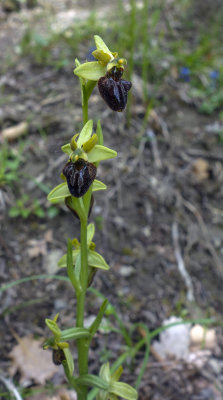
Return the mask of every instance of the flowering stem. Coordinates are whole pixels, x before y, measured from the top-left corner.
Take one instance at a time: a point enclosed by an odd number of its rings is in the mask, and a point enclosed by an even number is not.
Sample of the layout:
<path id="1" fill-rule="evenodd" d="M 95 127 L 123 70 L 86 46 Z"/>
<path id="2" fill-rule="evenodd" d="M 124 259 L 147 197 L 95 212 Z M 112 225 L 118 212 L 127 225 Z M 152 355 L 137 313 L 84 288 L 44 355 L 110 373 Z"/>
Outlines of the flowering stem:
<path id="1" fill-rule="evenodd" d="M 77 299 L 77 310 L 76 327 L 83 328 L 84 326 L 84 318 L 85 300 L 87 287 L 88 273 L 88 268 L 87 255 L 88 251 L 87 244 L 87 219 L 81 219 L 81 266 L 80 281 L 82 290 Z M 79 375 L 88 374 L 88 358 L 89 344 L 89 340 L 85 338 L 77 340 L 78 357 Z M 87 388 L 83 387 L 81 391 L 81 395 L 78 393 L 78 400 L 85 400 L 87 395 Z"/>
<path id="2" fill-rule="evenodd" d="M 82 105 L 83 121 L 84 126 L 88 121 L 88 98 L 86 90 L 86 86 L 84 85 L 82 85 Z"/>
<path id="3" fill-rule="evenodd" d="M 80 282 L 82 289 L 81 293 L 77 297 L 77 306 L 76 327 L 83 328 L 84 326 L 84 320 L 85 302 L 87 286 L 88 278 L 88 257 L 87 234 L 87 217 L 85 218 L 80 218 L 81 231 L 80 235 L 81 253 L 81 263 Z M 90 344 L 88 339 L 82 338 L 77 341 L 78 358 L 78 362 L 79 374 L 80 376 L 88 373 L 88 358 L 89 346 Z M 82 85 L 82 104 L 83 122 L 84 126 L 88 121 L 88 98 L 86 89 L 86 85 Z M 78 394 L 78 400 L 86 400 L 88 390 L 86 386 L 82 386 Z"/>

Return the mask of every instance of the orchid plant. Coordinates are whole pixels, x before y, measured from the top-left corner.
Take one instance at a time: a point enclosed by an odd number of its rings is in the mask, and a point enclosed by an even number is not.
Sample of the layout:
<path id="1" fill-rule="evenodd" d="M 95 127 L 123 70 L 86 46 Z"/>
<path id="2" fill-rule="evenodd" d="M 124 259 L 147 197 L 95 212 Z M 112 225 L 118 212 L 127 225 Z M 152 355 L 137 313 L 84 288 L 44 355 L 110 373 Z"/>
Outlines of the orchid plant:
<path id="1" fill-rule="evenodd" d="M 97 123 L 96 132 L 93 128 L 93 120 L 88 120 L 88 102 L 94 87 L 98 84 L 99 91 L 106 104 L 114 111 L 123 111 L 127 102 L 127 94 L 131 87 L 131 82 L 121 79 L 127 60 L 118 57 L 118 53 L 110 51 L 104 42 L 99 36 L 95 36 L 96 49 L 91 53 L 95 60 L 81 64 L 76 58 L 74 73 L 79 77 L 82 97 L 83 127 L 80 133 L 74 134 L 69 143 L 62 146 L 62 151 L 68 155 L 68 159 L 62 171 L 61 177 L 63 182 L 52 190 L 48 196 L 48 200 L 52 203 L 64 201 L 71 213 L 80 220 L 80 239 L 68 239 L 67 252 L 58 262 L 59 267 L 65 268 L 76 295 L 76 326 L 63 330 L 58 325 L 58 313 L 53 320 L 46 319 L 46 324 L 52 333 L 52 337 L 45 342 L 44 348 L 51 348 L 53 352 L 53 362 L 58 365 L 62 364 L 69 384 L 75 389 L 79 400 L 88 400 L 88 389 L 92 387 L 98 389 L 96 400 L 115 400 L 122 398 L 129 400 L 137 400 L 137 391 L 128 384 L 119 381 L 122 371 L 121 366 L 112 373 L 108 362 L 102 365 L 98 376 L 88 373 L 88 353 L 91 342 L 100 324 L 108 303 L 107 299 L 103 302 L 95 319 L 89 328 L 85 328 L 84 321 L 85 302 L 87 290 L 93 280 L 97 268 L 106 270 L 110 267 L 105 260 L 95 249 L 95 244 L 92 240 L 95 232 L 94 224 L 88 224 L 88 220 L 94 201 L 93 192 L 106 189 L 106 185 L 100 181 L 96 179 L 98 165 L 102 161 L 116 157 L 117 152 L 103 145 L 103 137 L 100 119 Z M 74 368 L 74 361 L 70 349 L 69 341 L 76 340 L 78 356 L 78 369 Z"/>

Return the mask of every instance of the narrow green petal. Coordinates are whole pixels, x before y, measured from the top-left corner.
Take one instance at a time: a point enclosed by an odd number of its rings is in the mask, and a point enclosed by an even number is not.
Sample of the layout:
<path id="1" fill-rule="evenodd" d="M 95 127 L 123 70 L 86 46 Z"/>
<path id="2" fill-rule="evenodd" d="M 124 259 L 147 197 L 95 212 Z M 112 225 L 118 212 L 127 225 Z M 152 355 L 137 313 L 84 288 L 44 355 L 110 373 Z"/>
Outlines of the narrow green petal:
<path id="1" fill-rule="evenodd" d="M 76 68 L 74 70 L 74 74 L 81 78 L 93 81 L 97 81 L 103 76 L 106 74 L 106 67 L 102 65 L 97 61 L 92 61 L 94 62 L 89 62 L 82 64 Z"/>
<path id="2" fill-rule="evenodd" d="M 66 143 L 68 144 L 63 145 L 61 148 L 62 151 L 69 155 L 72 153 L 72 149 L 71 148 L 70 143 Z"/>
<path id="3" fill-rule="evenodd" d="M 79 147 L 81 147 L 83 143 L 87 142 L 90 138 L 92 133 L 93 125 L 93 121 L 91 120 L 89 120 L 84 126 L 80 133 L 79 137 L 77 141 L 78 148 Z"/>
<path id="4" fill-rule="evenodd" d="M 88 247 L 89 247 L 92 240 L 94 236 L 95 232 L 95 227 L 93 223 L 92 223 L 88 225 L 87 230 L 87 243 Z"/>
<path id="5" fill-rule="evenodd" d="M 100 181 L 95 179 L 93 182 L 92 189 L 93 192 L 101 190 L 106 190 L 107 188 L 107 186 L 103 183 Z"/>
<path id="6" fill-rule="evenodd" d="M 105 53 L 107 53 L 110 57 L 112 59 L 114 58 L 111 52 L 106 45 L 100 36 L 96 35 L 95 34 L 94 38 L 97 50 L 101 50 Z"/>
<path id="7" fill-rule="evenodd" d="M 108 270 L 110 268 L 109 266 L 104 259 L 100 254 L 92 250 L 89 250 L 88 253 L 88 262 L 90 266 L 101 269 L 106 270 Z"/>
<path id="8" fill-rule="evenodd" d="M 104 146 L 99 145 L 95 145 L 93 149 L 88 153 L 88 161 L 91 162 L 96 162 L 112 158 L 114 158 L 117 156 L 117 152 L 111 149 Z"/>
<path id="9" fill-rule="evenodd" d="M 48 195 L 47 198 L 51 203 L 56 203 L 61 201 L 65 198 L 71 195 L 70 194 L 70 193 L 66 182 L 64 182 L 54 188 Z"/>

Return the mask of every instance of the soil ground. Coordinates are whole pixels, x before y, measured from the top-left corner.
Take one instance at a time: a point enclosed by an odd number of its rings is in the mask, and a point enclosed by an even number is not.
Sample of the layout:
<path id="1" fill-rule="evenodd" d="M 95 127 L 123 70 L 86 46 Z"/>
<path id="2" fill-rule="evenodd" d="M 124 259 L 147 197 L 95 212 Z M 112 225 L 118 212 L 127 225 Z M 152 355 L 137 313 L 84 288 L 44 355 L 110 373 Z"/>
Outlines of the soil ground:
<path id="1" fill-rule="evenodd" d="M 95 193 L 95 202 L 90 220 L 96 224 L 95 243 L 99 252 L 105 257 L 111 268 L 108 273 L 98 272 L 92 286 L 102 292 L 116 308 L 127 328 L 137 322 L 144 322 L 150 331 L 157 328 L 171 315 L 195 318 L 213 317 L 220 322 L 223 308 L 222 286 L 223 282 L 223 213 L 222 209 L 223 181 L 223 168 L 222 145 L 213 127 L 217 120 L 217 115 L 206 116 L 199 113 L 193 104 L 187 104 L 182 96 L 185 84 L 165 79 L 160 90 L 165 96 L 151 114 L 148 121 L 143 125 L 145 113 L 140 86 L 140 79 L 135 73 L 132 87 L 133 103 L 130 126 L 126 122 L 126 113 L 115 114 L 107 108 L 95 88 L 89 107 L 89 115 L 96 121 L 100 117 L 106 145 L 118 151 L 118 159 L 101 163 L 96 177 L 108 185 L 108 191 Z M 4 283 L 32 275 L 50 273 L 66 275 L 65 271 L 58 270 L 56 262 L 66 251 L 66 238 L 79 236 L 79 221 L 71 218 L 65 207 L 61 205 L 58 215 L 53 219 L 30 216 L 27 220 L 21 217 L 12 219 L 8 215 L 8 209 L 15 201 L 18 193 L 28 193 L 31 198 L 38 198 L 43 208 L 47 210 L 48 204 L 45 194 L 35 182 L 42 183 L 50 189 L 60 182 L 60 173 L 67 158 L 59 150 L 81 126 L 81 108 L 78 82 L 69 65 L 59 71 L 49 66 L 38 65 L 27 55 L 2 72 L 1 83 L 8 101 L 2 102 L 0 118 L 2 129 L 29 120 L 29 132 L 23 152 L 19 184 L 1 189 L 4 196 L 4 208 L 2 205 L 0 240 L 0 280 Z M 5 372 L 11 364 L 8 354 L 16 343 L 14 331 L 20 337 L 31 334 L 41 337 L 47 337 L 48 333 L 43 320 L 60 312 L 60 320 L 66 326 L 71 326 L 74 320 L 75 301 L 70 285 L 62 280 L 33 280 L 9 289 L 1 294 L 0 353 L 0 368 Z M 203 367 L 191 367 L 180 361 L 166 363 L 151 354 L 139 391 L 139 398 L 147 400 L 219 400 L 223 398 L 223 373 L 222 329 L 215 325 L 217 341 Z M 97 372 L 107 346 L 111 363 L 122 352 L 124 343 L 117 333 L 98 333 L 90 354 L 90 372 Z M 17 13 L 8 14 L 2 11 L 1 18 L 1 61 L 5 62 L 6 50 L 15 45 L 22 36 L 24 29 Z M 133 384 L 137 376 L 145 352 L 142 348 L 130 369 L 126 368 L 124 379 Z M 86 318 L 97 313 L 99 301 L 89 292 Z M 188 294 L 187 282 L 180 273 L 177 251 L 181 255 L 192 285 Z M 52 381 L 56 384 L 64 383 L 63 378 L 57 377 Z M 18 142 L 12 142 L 10 146 L 18 148 Z"/>

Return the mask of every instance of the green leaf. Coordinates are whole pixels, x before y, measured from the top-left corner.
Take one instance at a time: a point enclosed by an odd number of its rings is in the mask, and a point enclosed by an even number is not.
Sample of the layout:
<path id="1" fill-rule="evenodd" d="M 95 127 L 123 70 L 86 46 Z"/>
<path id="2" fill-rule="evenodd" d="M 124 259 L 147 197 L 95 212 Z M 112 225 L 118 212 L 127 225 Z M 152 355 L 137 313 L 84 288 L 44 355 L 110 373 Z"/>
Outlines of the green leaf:
<path id="1" fill-rule="evenodd" d="M 96 375 L 90 374 L 86 374 L 81 376 L 76 379 L 76 382 L 80 385 L 91 387 L 95 387 L 104 390 L 108 390 L 109 386 L 109 384 L 100 377 Z"/>
<path id="2" fill-rule="evenodd" d="M 51 203 L 55 203 L 65 200 L 63 199 L 71 195 L 68 188 L 67 183 L 68 182 L 64 182 L 57 186 L 53 189 L 51 191 L 48 195 L 47 198 Z"/>
<path id="3" fill-rule="evenodd" d="M 93 182 L 92 189 L 93 192 L 101 190 L 106 190 L 107 188 L 107 186 L 103 183 L 100 181 L 95 179 Z"/>
<path id="4" fill-rule="evenodd" d="M 137 400 L 138 396 L 137 392 L 134 388 L 127 384 L 123 382 L 112 382 L 110 385 L 109 389 L 109 393 L 112 393 L 123 398 L 127 400 Z"/>
<path id="5" fill-rule="evenodd" d="M 88 161 L 94 163 L 92 162 L 96 162 L 108 159 L 114 158 L 117 156 L 117 152 L 107 147 L 99 145 L 95 145 L 93 149 L 88 153 Z"/>
<path id="6" fill-rule="evenodd" d="M 109 54 L 112 60 L 114 58 L 112 54 L 100 36 L 96 35 L 94 37 L 95 43 L 97 50 L 101 50 L 105 53 Z"/>
<path id="7" fill-rule="evenodd" d="M 91 120 L 89 120 L 84 126 L 80 133 L 79 137 L 77 141 L 78 148 L 79 146 L 80 148 L 83 144 L 84 143 L 90 139 L 92 133 L 93 125 L 93 121 Z"/>
<path id="8" fill-rule="evenodd" d="M 66 143 L 68 144 L 63 145 L 61 148 L 62 151 L 69 155 L 72 153 L 72 149 L 71 148 L 70 143 Z"/>
<path id="9" fill-rule="evenodd" d="M 87 243 L 88 247 L 89 247 L 92 240 L 94 236 L 95 232 L 95 227 L 93 223 L 89 224 L 88 223 L 87 232 Z"/>
<path id="10" fill-rule="evenodd" d="M 92 250 L 89 250 L 88 255 L 88 262 L 90 266 L 101 269 L 105 270 L 109 270 L 110 267 L 109 266 L 104 259 L 100 254 Z"/>
<path id="11" fill-rule="evenodd" d="M 72 242 L 69 238 L 68 240 L 67 251 L 67 273 L 70 280 L 77 294 L 77 297 L 81 292 L 82 290 L 81 285 L 79 280 L 76 276 L 74 269 L 74 265 L 72 253 Z"/>
<path id="12" fill-rule="evenodd" d="M 71 340 L 73 339 L 74 340 L 82 338 L 88 338 L 90 335 L 89 330 L 85 328 L 80 328 L 77 327 L 73 328 L 69 328 L 61 331 L 61 339 L 62 341 Z"/>
<path id="13" fill-rule="evenodd" d="M 67 367 L 69 372 L 69 376 L 72 376 L 74 371 L 74 363 L 73 358 L 72 356 L 69 348 L 64 348 L 63 351 L 66 359 Z"/>
<path id="14" fill-rule="evenodd" d="M 75 73 L 78 77 L 93 81 L 97 81 L 103 76 L 106 74 L 106 67 L 102 66 L 98 61 L 92 61 L 94 62 L 89 62 L 82 64 L 76 68 L 74 70 L 74 75 Z"/>
<path id="15" fill-rule="evenodd" d="M 91 325 L 89 329 L 89 331 L 91 335 L 92 338 L 96 332 L 97 331 L 99 327 L 105 312 L 106 308 L 108 304 L 108 300 L 106 299 L 105 299 L 102 304 L 99 311 L 97 316 L 96 317 L 94 321 Z"/>

